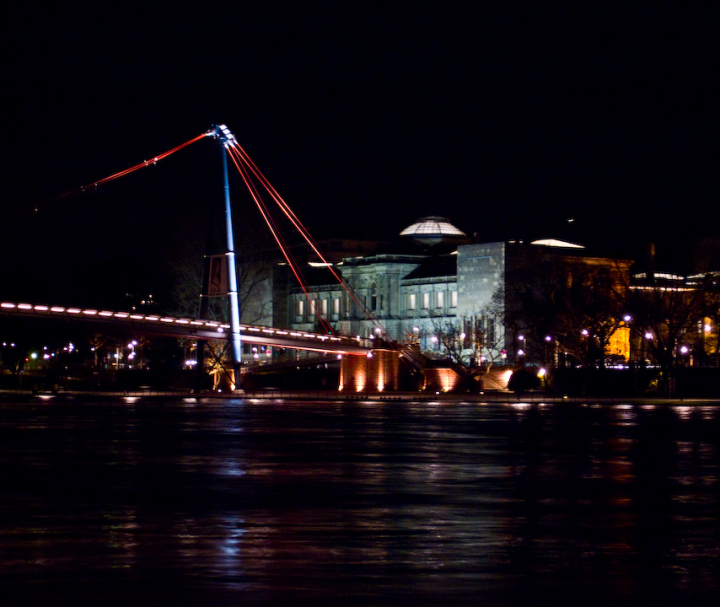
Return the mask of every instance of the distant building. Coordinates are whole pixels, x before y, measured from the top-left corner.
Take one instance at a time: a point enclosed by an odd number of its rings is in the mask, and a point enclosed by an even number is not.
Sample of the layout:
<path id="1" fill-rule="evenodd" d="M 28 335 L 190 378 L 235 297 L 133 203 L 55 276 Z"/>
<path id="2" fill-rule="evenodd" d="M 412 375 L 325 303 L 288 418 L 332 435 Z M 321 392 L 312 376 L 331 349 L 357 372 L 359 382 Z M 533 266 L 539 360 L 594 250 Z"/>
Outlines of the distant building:
<path id="1" fill-rule="evenodd" d="M 440 356 L 444 349 L 442 341 L 451 333 L 456 341 L 461 341 L 460 350 L 471 351 L 477 345 L 471 342 L 482 334 L 483 346 L 475 349 L 479 355 L 494 359 L 497 363 L 512 361 L 525 354 L 517 340 L 518 327 L 510 327 L 506 315 L 516 304 L 508 287 L 509 280 L 521 272 L 531 276 L 532 269 L 542 262 L 565 264 L 570 272 L 579 265 L 612 271 L 628 272 L 629 262 L 584 255 L 584 246 L 556 240 L 541 240 L 525 243 L 518 241 L 475 243 L 447 220 L 439 217 L 426 217 L 402 231 L 398 240 L 390 243 L 365 243 L 366 254 L 342 256 L 343 246 L 337 246 L 332 263 L 349 287 L 354 299 L 312 255 L 305 259 L 310 300 L 295 282 L 275 279 L 274 301 L 283 302 L 288 315 L 282 319 L 282 312 L 273 314 L 272 324 L 295 330 L 321 331 L 318 314 L 326 318 L 336 332 L 368 339 L 379 339 L 377 321 L 381 324 L 393 340 L 401 343 L 416 342 L 424 352 Z M 376 322 L 368 318 L 366 311 L 376 318 Z"/>

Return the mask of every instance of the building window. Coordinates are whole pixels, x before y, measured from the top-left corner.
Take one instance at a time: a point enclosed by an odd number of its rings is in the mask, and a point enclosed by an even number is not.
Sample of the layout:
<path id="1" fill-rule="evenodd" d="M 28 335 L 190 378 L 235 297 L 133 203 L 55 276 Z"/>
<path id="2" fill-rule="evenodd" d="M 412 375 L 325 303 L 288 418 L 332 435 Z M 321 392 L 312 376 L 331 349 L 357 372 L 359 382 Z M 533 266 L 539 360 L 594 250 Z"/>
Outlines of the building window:
<path id="1" fill-rule="evenodd" d="M 335 314 L 339 314 L 340 312 L 340 299 L 338 298 L 334 298 L 333 301 L 333 313 Z"/>
<path id="2" fill-rule="evenodd" d="M 429 309 L 430 299 L 430 293 L 423 293 L 423 309 Z"/>
<path id="3" fill-rule="evenodd" d="M 371 311 L 373 311 L 377 310 L 377 288 L 375 283 L 373 283 L 371 287 L 371 300 L 370 307 Z"/>
<path id="4" fill-rule="evenodd" d="M 452 291 L 451 294 L 451 307 L 453 308 L 457 308 L 458 297 L 457 296 L 457 291 Z"/>
<path id="5" fill-rule="evenodd" d="M 298 300 L 296 303 L 295 318 L 295 322 L 299 323 L 304 322 L 305 306 L 305 302 L 302 300 Z"/>
<path id="6" fill-rule="evenodd" d="M 443 309 L 444 305 L 444 292 L 440 291 L 436 293 L 436 308 L 439 309 Z"/>
<path id="7" fill-rule="evenodd" d="M 416 308 L 416 294 L 409 294 L 409 304 L 408 306 L 409 310 L 415 310 Z"/>
<path id="8" fill-rule="evenodd" d="M 321 312 L 323 316 L 327 316 L 328 310 L 328 300 L 326 299 L 322 299 L 321 302 Z"/>

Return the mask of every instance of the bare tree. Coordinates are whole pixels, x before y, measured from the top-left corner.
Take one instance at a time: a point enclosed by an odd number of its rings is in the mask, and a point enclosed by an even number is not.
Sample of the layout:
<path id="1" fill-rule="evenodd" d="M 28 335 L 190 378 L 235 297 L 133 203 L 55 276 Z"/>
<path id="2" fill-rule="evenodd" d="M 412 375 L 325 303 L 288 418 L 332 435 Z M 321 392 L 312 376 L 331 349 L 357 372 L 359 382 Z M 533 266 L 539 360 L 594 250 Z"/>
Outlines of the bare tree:
<path id="1" fill-rule="evenodd" d="M 245 238 L 236 252 L 237 266 L 238 296 L 241 314 L 241 321 L 248 324 L 258 324 L 267 319 L 272 305 L 272 274 L 273 264 L 267 252 L 255 250 Z M 180 316 L 197 317 L 202 289 L 205 248 L 198 234 L 191 234 L 183 243 L 182 251 L 172 262 L 172 272 L 176 276 L 169 312 Z M 228 317 L 228 305 L 226 297 L 210 297 L 208 303 L 207 314 L 210 319 L 225 321 Z"/>
<path id="2" fill-rule="evenodd" d="M 492 367 L 504 354 L 504 290 L 500 287 L 492 297 L 491 301 L 477 313 L 454 319 L 432 318 L 433 329 L 442 353 L 456 364 L 464 367 L 473 376 L 487 375 Z"/>
<path id="3" fill-rule="evenodd" d="M 695 343 L 697 330 L 708 312 L 712 313 L 712 305 L 713 297 L 708 297 L 710 282 L 709 278 L 697 285 L 677 284 L 658 284 L 634 285 L 627 289 L 626 305 L 633 318 L 632 328 L 642 341 L 646 350 L 662 368 L 665 377 L 669 377 L 669 371 L 679 362 L 683 346 L 690 346 Z"/>
<path id="4" fill-rule="evenodd" d="M 629 264 L 608 260 L 566 257 L 556 257 L 542 260 L 531 267 L 524 267 L 508 276 L 506 328 L 517 346 L 521 335 L 523 347 L 528 357 L 546 361 L 548 345 L 581 364 L 603 366 L 609 339 L 624 322 L 623 295 L 627 281 Z"/>

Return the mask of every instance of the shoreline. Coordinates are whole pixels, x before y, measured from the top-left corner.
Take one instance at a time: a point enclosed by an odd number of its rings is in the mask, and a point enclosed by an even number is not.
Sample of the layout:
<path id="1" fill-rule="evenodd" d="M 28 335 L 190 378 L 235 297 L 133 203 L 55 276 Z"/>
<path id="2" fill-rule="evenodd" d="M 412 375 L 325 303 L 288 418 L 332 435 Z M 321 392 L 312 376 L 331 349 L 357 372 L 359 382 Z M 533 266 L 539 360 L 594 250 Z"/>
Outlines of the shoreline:
<path id="1" fill-rule="evenodd" d="M 619 404 L 676 405 L 700 404 L 707 405 L 720 405 L 720 398 L 707 397 L 657 396 L 583 396 L 552 394 L 538 391 L 518 394 L 507 391 L 487 391 L 483 393 L 473 394 L 413 392 L 392 392 L 346 393 L 329 390 L 322 391 L 308 390 L 268 390 L 253 392 L 238 391 L 234 392 L 202 392 L 158 390 L 126 391 L 61 391 L 55 392 L 24 390 L 0 390 L 0 396 L 18 396 L 36 398 L 40 400 L 60 399 L 68 397 L 139 398 L 161 399 L 172 398 L 195 399 L 199 401 L 230 399 L 253 401 L 273 401 L 280 400 L 354 402 L 375 402 L 379 403 L 424 402 L 443 404 L 473 403 L 484 404 L 582 404 L 586 405 Z"/>

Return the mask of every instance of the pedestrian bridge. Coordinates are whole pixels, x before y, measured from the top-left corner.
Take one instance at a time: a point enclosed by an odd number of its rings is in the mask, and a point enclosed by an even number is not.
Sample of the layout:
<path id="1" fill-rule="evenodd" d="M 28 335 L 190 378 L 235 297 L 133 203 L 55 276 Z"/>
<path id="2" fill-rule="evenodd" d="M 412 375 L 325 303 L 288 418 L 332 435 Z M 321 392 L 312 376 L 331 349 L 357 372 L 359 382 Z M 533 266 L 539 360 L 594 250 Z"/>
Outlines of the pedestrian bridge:
<path id="1" fill-rule="evenodd" d="M 395 351 L 369 348 L 361 339 L 273 328 L 265 326 L 241 325 L 241 339 L 249 343 L 302 350 L 349 355 L 342 357 L 339 390 L 348 392 L 397 390 L 399 353 Z M 217 321 L 84 308 L 5 302 L 0 302 L 0 317 L 32 317 L 40 319 L 52 319 L 66 322 L 93 323 L 99 326 L 112 326 L 138 334 L 148 334 L 200 340 L 226 340 L 231 325 Z"/>
<path id="2" fill-rule="evenodd" d="M 45 318 L 102 325 L 110 325 L 140 334 L 148 334 L 202 340 L 226 340 L 230 328 L 229 324 L 216 321 L 146 314 L 141 313 L 22 303 L 0 302 L 0 316 Z M 359 338 L 354 338 L 252 325 L 241 325 L 241 338 L 244 342 L 277 347 L 342 354 L 366 355 L 371 349 L 363 344 Z"/>

